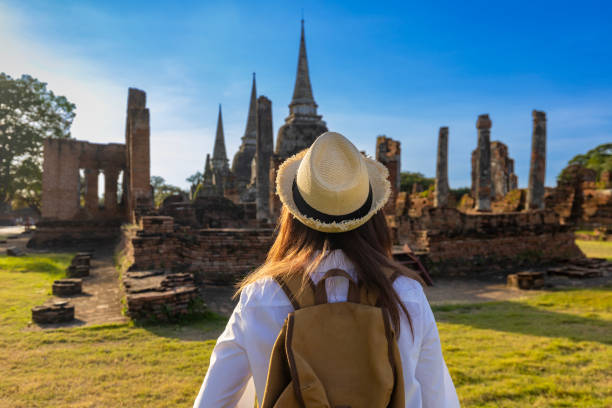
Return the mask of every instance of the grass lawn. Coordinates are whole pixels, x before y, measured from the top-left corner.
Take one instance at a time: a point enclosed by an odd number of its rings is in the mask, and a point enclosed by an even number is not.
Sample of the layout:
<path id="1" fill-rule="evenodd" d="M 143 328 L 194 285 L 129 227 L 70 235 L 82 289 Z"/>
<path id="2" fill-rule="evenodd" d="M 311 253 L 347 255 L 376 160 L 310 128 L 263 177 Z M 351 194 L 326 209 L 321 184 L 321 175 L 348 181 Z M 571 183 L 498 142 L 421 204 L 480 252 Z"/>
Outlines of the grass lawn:
<path id="1" fill-rule="evenodd" d="M 224 320 L 213 316 L 181 325 L 148 325 L 118 324 L 45 331 L 38 331 L 29 326 L 31 307 L 42 303 L 49 296 L 52 280 L 62 277 L 70 258 L 69 253 L 35 257 L 11 258 L 0 256 L 0 394 L 0 407 L 190 407 L 203 380 L 214 341 L 204 338 L 214 338 L 224 326 Z M 445 357 L 464 407 L 612 407 L 612 288 L 597 289 L 551 292 L 529 300 L 434 307 Z"/>
<path id="2" fill-rule="evenodd" d="M 598 241 L 576 240 L 576 243 L 581 250 L 589 257 L 600 258 L 605 258 L 610 261 L 612 261 L 612 241 Z"/>

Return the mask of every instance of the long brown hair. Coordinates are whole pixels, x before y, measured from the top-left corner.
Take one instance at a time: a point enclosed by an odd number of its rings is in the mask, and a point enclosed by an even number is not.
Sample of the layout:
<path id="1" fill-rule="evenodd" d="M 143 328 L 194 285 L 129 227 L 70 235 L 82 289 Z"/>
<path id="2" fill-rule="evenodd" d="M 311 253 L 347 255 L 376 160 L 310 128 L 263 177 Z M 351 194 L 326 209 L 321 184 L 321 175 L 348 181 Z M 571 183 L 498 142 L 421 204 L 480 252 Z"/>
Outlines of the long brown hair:
<path id="1" fill-rule="evenodd" d="M 237 295 L 249 284 L 262 278 L 301 275 L 303 279 L 303 285 L 307 284 L 309 275 L 332 250 L 340 248 L 355 266 L 359 282 L 378 292 L 382 307 L 388 311 L 391 322 L 399 335 L 400 312 L 406 314 L 412 333 L 413 331 L 412 322 L 408 312 L 386 276 L 380 271 L 385 267 L 425 284 L 416 271 L 407 268 L 393 260 L 391 235 L 383 212 L 379 211 L 363 225 L 351 231 L 339 233 L 327 233 L 314 230 L 301 223 L 283 205 L 276 229 L 277 235 L 264 264 L 247 276 L 239 284 Z M 319 255 L 312 261 L 316 251 L 320 251 Z"/>

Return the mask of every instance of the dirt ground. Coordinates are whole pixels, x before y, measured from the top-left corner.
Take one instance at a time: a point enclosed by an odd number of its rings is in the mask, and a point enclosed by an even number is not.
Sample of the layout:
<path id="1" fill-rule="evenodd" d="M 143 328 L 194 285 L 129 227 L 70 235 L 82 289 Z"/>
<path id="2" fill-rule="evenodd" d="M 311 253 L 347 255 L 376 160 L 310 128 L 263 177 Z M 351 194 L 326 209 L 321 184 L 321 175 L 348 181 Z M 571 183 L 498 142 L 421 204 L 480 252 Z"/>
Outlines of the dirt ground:
<path id="1" fill-rule="evenodd" d="M 546 276 L 546 287 L 542 290 L 522 290 L 505 287 L 505 274 L 501 273 L 493 275 L 486 274 L 486 278 L 434 278 L 434 286 L 424 288 L 429 302 L 433 305 L 510 300 L 535 296 L 548 290 L 578 287 L 594 287 L 612 284 L 612 276 L 606 272 L 602 278 L 580 279 L 572 279 L 561 276 Z M 77 320 L 73 325 L 87 325 L 111 322 L 120 322 L 128 320 L 121 313 L 121 303 L 122 291 L 119 284 L 118 273 L 112 262 L 112 248 L 98 248 L 92 261 L 91 276 L 84 279 L 83 284 L 84 294 L 70 298 L 71 302 L 75 304 L 75 316 Z M 237 302 L 231 298 L 235 290 L 232 286 L 222 286 L 206 285 L 201 291 L 204 301 L 211 310 L 228 317 Z M 0 244 L 0 253 L 4 253 L 7 246 L 18 246 L 24 248 L 31 234 L 21 234 L 22 227 L 0 227 L 0 236 L 19 235 L 17 239 L 10 239 L 4 244 Z"/>

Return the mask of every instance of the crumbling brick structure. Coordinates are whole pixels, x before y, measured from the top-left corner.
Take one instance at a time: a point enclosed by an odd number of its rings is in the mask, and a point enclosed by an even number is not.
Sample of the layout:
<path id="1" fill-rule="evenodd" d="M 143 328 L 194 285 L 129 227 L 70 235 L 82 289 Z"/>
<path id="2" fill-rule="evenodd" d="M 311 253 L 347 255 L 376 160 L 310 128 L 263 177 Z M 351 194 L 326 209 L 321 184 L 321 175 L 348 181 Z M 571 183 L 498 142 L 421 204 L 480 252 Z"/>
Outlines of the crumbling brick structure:
<path id="1" fill-rule="evenodd" d="M 546 210 L 500 214 L 484 213 L 466 214 L 450 208 L 427 208 L 420 217 L 401 217 L 398 233 L 400 244 L 407 243 L 413 250 L 427 253 L 427 257 L 442 270 L 461 271 L 476 271 L 481 265 L 495 265 L 509 267 L 525 262 L 550 262 L 584 257 L 575 244 L 572 229 L 560 224 L 557 214 L 550 210 Z"/>
<path id="2" fill-rule="evenodd" d="M 262 264 L 273 240 L 273 230 L 266 228 L 242 228 L 238 229 L 220 228 L 198 229 L 182 226 L 175 226 L 173 218 L 164 216 L 143 216 L 141 220 L 140 228 L 136 233 L 128 232 L 127 243 L 133 262 L 131 269 L 135 270 L 150 269 L 158 269 L 177 270 L 193 272 L 198 282 L 205 280 L 230 284 Z"/>
<path id="3" fill-rule="evenodd" d="M 612 190 L 598 188 L 596 172 L 578 164 L 571 164 L 564 169 L 555 189 L 550 189 L 546 192 L 545 199 L 546 207 L 554 210 L 559 216 L 562 224 L 572 224 L 582 228 L 596 228 L 612 226 Z"/>
<path id="4" fill-rule="evenodd" d="M 384 208 L 386 214 L 395 214 L 395 204 L 400 188 L 401 155 L 400 142 L 387 137 L 383 135 L 379 135 L 376 140 L 376 160 L 380 162 L 386 166 L 389 172 L 389 180 L 391 184 L 391 194 L 387 203 Z"/>
<path id="5" fill-rule="evenodd" d="M 42 203 L 41 210 L 42 220 L 38 222 L 36 232 L 28 245 L 32 247 L 111 240 L 118 237 L 121 223 L 135 219 L 134 215 L 139 209 L 152 207 L 152 190 L 150 184 L 149 131 L 149 110 L 145 107 L 146 97 L 143 91 L 129 88 L 126 128 L 126 144 L 97 144 L 70 139 L 46 139 L 44 143 L 43 156 Z M 101 200 L 98 188 L 100 175 L 104 175 L 104 196 Z"/>

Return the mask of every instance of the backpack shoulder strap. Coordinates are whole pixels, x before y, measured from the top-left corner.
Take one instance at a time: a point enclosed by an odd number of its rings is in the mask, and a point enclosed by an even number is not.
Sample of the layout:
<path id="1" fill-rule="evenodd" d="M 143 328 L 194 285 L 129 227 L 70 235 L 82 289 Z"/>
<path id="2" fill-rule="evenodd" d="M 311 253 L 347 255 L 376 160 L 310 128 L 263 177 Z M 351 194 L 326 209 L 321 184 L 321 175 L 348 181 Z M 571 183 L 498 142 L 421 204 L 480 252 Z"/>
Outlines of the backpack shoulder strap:
<path id="1" fill-rule="evenodd" d="M 327 303 L 327 295 L 325 289 L 325 280 L 330 277 L 339 276 L 345 277 L 349 282 L 349 290 L 347 298 L 349 302 L 373 305 L 378 305 L 378 293 L 369 289 L 361 284 L 357 285 L 346 271 L 336 268 L 326 272 L 322 279 L 316 284 L 308 277 L 306 283 L 303 282 L 303 277 L 298 274 L 291 276 L 280 277 L 278 276 L 274 278 L 286 295 L 290 302 L 294 310 L 319 304 Z M 396 270 L 384 268 L 382 271 L 392 284 L 402 274 Z"/>
<path id="2" fill-rule="evenodd" d="M 338 268 L 334 268 L 327 271 L 316 285 L 308 276 L 306 284 L 303 282 L 303 278 L 299 275 L 287 277 L 274 277 L 275 280 L 283 290 L 295 310 L 306 307 L 327 303 L 328 301 L 325 285 L 325 281 L 331 277 L 341 276 L 346 278 L 349 283 L 349 287 L 347 301 L 355 303 L 361 303 L 361 289 L 346 271 Z"/>
<path id="3" fill-rule="evenodd" d="M 378 307 L 380 307 L 381 304 L 378 290 L 373 289 L 360 284 L 360 303 Z M 396 270 L 389 268 L 382 268 L 381 271 L 391 283 L 392 286 L 398 277 L 402 276 L 402 274 Z"/>
<path id="4" fill-rule="evenodd" d="M 274 279 L 284 292 L 289 300 L 294 310 L 313 305 L 315 304 L 315 286 L 311 279 L 307 277 L 307 281 L 304 285 L 302 276 L 295 275 L 294 276 L 284 277 L 275 276 Z"/>

